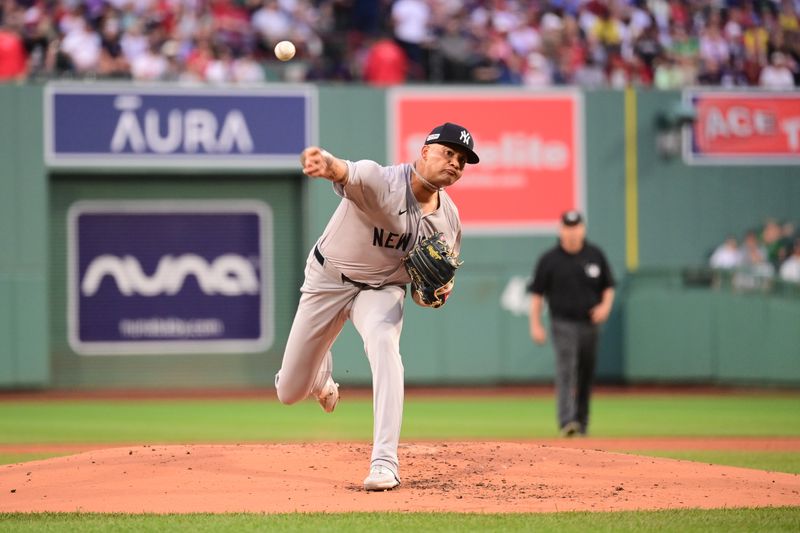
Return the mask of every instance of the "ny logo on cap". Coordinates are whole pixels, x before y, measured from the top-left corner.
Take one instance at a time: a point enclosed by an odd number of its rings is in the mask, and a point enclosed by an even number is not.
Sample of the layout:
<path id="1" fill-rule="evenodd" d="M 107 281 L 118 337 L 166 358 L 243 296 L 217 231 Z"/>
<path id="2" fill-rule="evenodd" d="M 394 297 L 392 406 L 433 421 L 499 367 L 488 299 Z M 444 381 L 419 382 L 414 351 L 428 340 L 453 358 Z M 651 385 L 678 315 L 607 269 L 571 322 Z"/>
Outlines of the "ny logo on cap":
<path id="1" fill-rule="evenodd" d="M 468 145 L 470 142 L 470 134 L 466 130 L 462 130 L 460 134 L 460 140 L 466 144 Z"/>

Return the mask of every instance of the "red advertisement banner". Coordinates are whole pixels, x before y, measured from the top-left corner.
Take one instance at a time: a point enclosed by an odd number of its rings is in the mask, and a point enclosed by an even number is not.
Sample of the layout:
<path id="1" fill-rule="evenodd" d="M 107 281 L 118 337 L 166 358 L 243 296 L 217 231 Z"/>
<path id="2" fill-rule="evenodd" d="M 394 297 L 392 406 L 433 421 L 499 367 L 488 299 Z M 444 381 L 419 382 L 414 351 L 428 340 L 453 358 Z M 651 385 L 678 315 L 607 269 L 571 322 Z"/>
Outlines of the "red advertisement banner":
<path id="1" fill-rule="evenodd" d="M 583 207 L 582 146 L 580 95 L 572 92 L 529 94 L 519 92 L 449 91 L 398 89 L 391 93 L 389 129 L 390 157 L 394 163 L 412 161 L 418 157 L 425 138 L 432 128 L 444 122 L 454 122 L 467 128 L 474 138 L 476 151 L 482 160 L 476 165 L 468 165 L 461 180 L 447 190 L 459 208 L 465 231 L 486 232 L 534 232 L 555 230 L 562 211 Z"/>
<path id="2" fill-rule="evenodd" d="M 800 164 L 800 95 L 785 93 L 746 93 L 713 93 L 697 92 L 689 96 L 696 113 L 696 119 L 690 131 L 688 154 L 691 161 L 700 162 L 704 161 L 723 163 L 774 162 L 788 164 Z"/>

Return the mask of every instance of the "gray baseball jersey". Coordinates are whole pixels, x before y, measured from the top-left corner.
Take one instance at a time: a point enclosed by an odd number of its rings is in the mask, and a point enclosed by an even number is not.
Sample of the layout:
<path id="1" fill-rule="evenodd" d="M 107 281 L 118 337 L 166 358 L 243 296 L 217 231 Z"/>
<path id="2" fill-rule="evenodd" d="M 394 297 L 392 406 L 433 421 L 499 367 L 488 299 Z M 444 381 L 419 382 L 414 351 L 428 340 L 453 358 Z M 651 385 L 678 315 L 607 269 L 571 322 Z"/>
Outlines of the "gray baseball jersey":
<path id="1" fill-rule="evenodd" d="M 373 286 L 408 283 L 410 280 L 400 261 L 416 243 L 440 230 L 457 255 L 460 249 L 461 229 L 457 208 L 445 191 L 439 192 L 440 206 L 434 213 L 423 215 L 410 187 L 412 168 L 410 164 L 383 167 L 373 161 L 363 160 L 356 162 L 347 161 L 349 177 L 346 185 L 334 184 L 334 191 L 344 198 L 333 215 L 318 243 L 320 253 L 337 269 L 351 279 Z"/>
<path id="2" fill-rule="evenodd" d="M 411 189 L 412 166 L 408 164 L 384 167 L 371 160 L 348 162 L 348 180 L 345 186 L 335 184 L 334 189 L 343 199 L 308 258 L 297 312 L 288 338 L 281 368 L 276 377 L 276 389 L 281 403 L 294 403 L 319 392 L 332 373 L 331 347 L 346 321 L 351 320 L 362 338 L 372 372 L 374 421 L 372 465 L 380 464 L 391 469 L 399 481 L 399 464 L 397 455 L 402 417 L 404 389 L 403 368 L 399 345 L 405 299 L 405 286 L 410 280 L 400 261 L 418 241 L 439 231 L 457 254 L 460 249 L 461 227 L 457 209 L 445 191 L 439 191 L 439 207 L 433 212 L 424 216 Z"/>

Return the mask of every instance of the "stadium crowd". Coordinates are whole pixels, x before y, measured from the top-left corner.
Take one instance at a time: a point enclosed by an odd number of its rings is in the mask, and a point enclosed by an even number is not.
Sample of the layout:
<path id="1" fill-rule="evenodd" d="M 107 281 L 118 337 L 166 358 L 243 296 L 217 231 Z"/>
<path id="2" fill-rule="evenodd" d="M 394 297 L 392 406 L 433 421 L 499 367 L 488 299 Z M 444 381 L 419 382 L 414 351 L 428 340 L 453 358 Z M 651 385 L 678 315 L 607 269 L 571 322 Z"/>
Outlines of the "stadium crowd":
<path id="1" fill-rule="evenodd" d="M 725 241 L 714 250 L 709 259 L 709 266 L 714 269 L 725 271 L 731 271 L 736 274 L 733 280 L 734 284 L 744 288 L 760 288 L 776 277 L 786 282 L 800 284 L 800 233 L 797 233 L 794 223 L 786 220 L 782 225 L 776 219 L 767 219 L 760 231 L 752 230 L 746 232 L 741 242 L 733 235 L 728 236 Z"/>
<path id="2" fill-rule="evenodd" d="M 800 80 L 800 0 L 268 0 L 0 0 L 0 80 L 69 78 L 191 81 L 205 83 L 251 83 L 265 81 L 338 81 L 388 85 L 402 83 L 463 83 L 506 84 L 536 87 L 575 85 L 592 88 L 635 85 L 667 89 L 692 85 L 794 87 Z M 283 65 L 271 54 L 275 43 L 288 38 L 299 48 L 296 59 Z"/>

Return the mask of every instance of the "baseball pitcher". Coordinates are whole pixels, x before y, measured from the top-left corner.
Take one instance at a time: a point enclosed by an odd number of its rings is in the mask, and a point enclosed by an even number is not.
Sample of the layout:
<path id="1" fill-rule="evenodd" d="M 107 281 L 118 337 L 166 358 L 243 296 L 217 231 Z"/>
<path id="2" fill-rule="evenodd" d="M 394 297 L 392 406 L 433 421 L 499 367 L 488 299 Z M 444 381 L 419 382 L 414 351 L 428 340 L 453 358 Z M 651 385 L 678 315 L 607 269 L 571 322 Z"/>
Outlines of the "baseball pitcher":
<path id="1" fill-rule="evenodd" d="M 479 163 L 472 136 L 466 128 L 449 122 L 434 128 L 427 137 L 414 163 L 384 166 L 370 160 L 353 161 L 343 160 L 316 146 L 307 147 L 300 156 L 304 174 L 331 180 L 334 191 L 343 199 L 308 256 L 299 304 L 287 342 L 281 368 L 275 378 L 277 396 L 283 404 L 292 404 L 310 396 L 316 398 L 326 412 L 332 412 L 339 401 L 338 385 L 332 378 L 333 366 L 331 348 L 347 319 L 351 320 L 362 338 L 372 374 L 374 423 L 373 447 L 369 474 L 364 481 L 365 490 L 388 490 L 400 485 L 398 450 L 404 397 L 403 365 L 399 348 L 406 285 L 410 283 L 413 301 L 424 307 L 437 308 L 443 305 L 454 286 L 456 269 L 460 266 L 461 225 L 457 208 L 444 189 L 460 179 L 466 165 Z"/>

